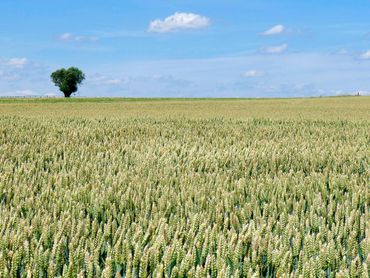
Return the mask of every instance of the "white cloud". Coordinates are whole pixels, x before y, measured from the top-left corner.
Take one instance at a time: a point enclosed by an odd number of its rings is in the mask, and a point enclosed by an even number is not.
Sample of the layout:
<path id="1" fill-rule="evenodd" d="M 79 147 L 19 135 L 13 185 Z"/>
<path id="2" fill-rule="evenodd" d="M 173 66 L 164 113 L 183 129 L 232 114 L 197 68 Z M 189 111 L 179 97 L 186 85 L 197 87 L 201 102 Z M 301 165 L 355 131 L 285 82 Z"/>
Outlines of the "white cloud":
<path id="1" fill-rule="evenodd" d="M 6 64 L 9 66 L 17 68 L 21 68 L 25 67 L 28 63 L 28 59 L 26 58 L 11 58 Z"/>
<path id="2" fill-rule="evenodd" d="M 69 33 L 65 33 L 63 34 L 62 34 L 58 37 L 59 39 L 64 41 L 68 41 L 73 39 L 73 35 Z"/>
<path id="3" fill-rule="evenodd" d="M 288 45 L 287 44 L 284 44 L 280 45 L 270 46 L 263 49 L 263 52 L 266 53 L 271 54 L 275 54 L 282 53 L 288 49 Z"/>
<path id="4" fill-rule="evenodd" d="M 264 72 L 263 71 L 253 70 L 248 70 L 248 71 L 244 73 L 244 77 L 251 78 L 256 77 L 260 77 L 264 75 Z"/>
<path id="5" fill-rule="evenodd" d="M 281 34 L 282 33 L 285 31 L 285 27 L 283 25 L 279 24 L 280 25 L 276 25 L 267 30 L 262 33 L 262 35 L 268 36 Z"/>
<path id="6" fill-rule="evenodd" d="M 204 28 L 210 25 L 211 22 L 209 18 L 199 15 L 192 13 L 184 13 L 176 12 L 176 13 L 168 17 L 163 20 L 157 19 L 151 22 L 150 23 L 148 31 L 151 32 L 163 33 L 185 29 L 195 29 Z"/>
<path id="7" fill-rule="evenodd" d="M 58 36 L 58 40 L 68 42 L 90 42 L 97 41 L 98 39 L 98 37 L 90 36 L 79 36 L 69 33 L 64 33 Z"/>
<path id="8" fill-rule="evenodd" d="M 366 60 L 370 59 L 370 50 L 368 50 L 364 52 L 360 55 L 360 58 Z"/>

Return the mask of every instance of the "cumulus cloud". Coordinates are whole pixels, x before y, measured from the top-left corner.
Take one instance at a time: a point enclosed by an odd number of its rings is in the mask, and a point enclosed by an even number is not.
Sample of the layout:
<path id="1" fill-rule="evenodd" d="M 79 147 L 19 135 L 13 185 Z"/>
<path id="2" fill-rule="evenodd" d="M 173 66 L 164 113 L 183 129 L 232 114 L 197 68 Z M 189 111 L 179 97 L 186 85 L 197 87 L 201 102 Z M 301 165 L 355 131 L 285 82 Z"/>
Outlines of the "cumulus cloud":
<path id="1" fill-rule="evenodd" d="M 187 29 L 197 29 L 204 28 L 210 25 L 211 22 L 209 18 L 197 14 L 191 13 L 184 13 L 176 12 L 176 13 L 164 19 L 158 19 L 151 21 L 148 30 L 150 32 L 164 33 Z"/>
<path id="2" fill-rule="evenodd" d="M 256 70 L 252 69 L 254 70 L 249 70 L 244 73 L 244 77 L 251 78 L 256 77 L 260 77 L 264 75 L 264 73 L 265 72 Z"/>
<path id="3" fill-rule="evenodd" d="M 264 53 L 273 54 L 277 54 L 285 52 L 288 48 L 288 44 L 280 44 L 282 45 L 277 45 L 273 46 L 265 47 L 263 50 Z"/>
<path id="4" fill-rule="evenodd" d="M 58 40 L 66 42 L 90 42 L 97 41 L 98 39 L 97 37 L 91 36 L 81 36 L 75 35 L 71 33 L 64 33 L 58 36 Z"/>
<path id="5" fill-rule="evenodd" d="M 9 66 L 17 68 L 24 68 L 28 63 L 28 59 L 26 58 L 12 58 L 8 60 L 6 64 Z"/>
<path id="6" fill-rule="evenodd" d="M 277 35 L 283 33 L 285 31 L 285 27 L 283 25 L 279 24 L 280 25 L 276 25 L 267 30 L 262 33 L 262 35 L 266 36 Z"/>
<path id="7" fill-rule="evenodd" d="M 366 60 L 370 59 L 370 50 L 368 50 L 364 52 L 360 55 L 360 58 Z"/>

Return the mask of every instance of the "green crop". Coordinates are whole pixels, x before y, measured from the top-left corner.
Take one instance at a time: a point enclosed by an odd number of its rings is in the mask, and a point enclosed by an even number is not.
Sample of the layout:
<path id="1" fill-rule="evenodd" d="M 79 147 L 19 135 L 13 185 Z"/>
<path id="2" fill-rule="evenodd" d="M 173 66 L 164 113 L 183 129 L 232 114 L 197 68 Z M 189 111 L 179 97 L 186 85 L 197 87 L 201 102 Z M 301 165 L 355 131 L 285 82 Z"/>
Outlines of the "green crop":
<path id="1" fill-rule="evenodd" d="M 277 100 L 173 101 L 169 100 L 140 102 L 111 101 L 103 102 L 0 102 L 0 277 L 329 277 L 370 277 L 370 197 L 369 193 L 370 123 L 370 98 L 361 98 L 309 100 Z M 325 107 L 333 113 L 325 118 Z M 341 108 L 334 111 L 331 105 Z"/>

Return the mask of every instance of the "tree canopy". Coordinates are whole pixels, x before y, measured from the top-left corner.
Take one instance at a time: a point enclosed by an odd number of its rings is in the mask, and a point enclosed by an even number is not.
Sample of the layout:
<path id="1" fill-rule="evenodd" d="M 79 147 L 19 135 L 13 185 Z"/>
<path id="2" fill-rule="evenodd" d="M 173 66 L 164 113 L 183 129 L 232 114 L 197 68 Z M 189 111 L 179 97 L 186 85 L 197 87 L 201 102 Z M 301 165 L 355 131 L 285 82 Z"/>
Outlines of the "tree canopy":
<path id="1" fill-rule="evenodd" d="M 75 67 L 71 67 L 67 69 L 62 68 L 56 71 L 51 74 L 51 78 L 55 85 L 59 87 L 60 91 L 63 92 L 65 97 L 68 98 L 74 93 L 78 91 L 78 85 L 80 85 L 85 78 L 85 74 L 79 69 Z"/>

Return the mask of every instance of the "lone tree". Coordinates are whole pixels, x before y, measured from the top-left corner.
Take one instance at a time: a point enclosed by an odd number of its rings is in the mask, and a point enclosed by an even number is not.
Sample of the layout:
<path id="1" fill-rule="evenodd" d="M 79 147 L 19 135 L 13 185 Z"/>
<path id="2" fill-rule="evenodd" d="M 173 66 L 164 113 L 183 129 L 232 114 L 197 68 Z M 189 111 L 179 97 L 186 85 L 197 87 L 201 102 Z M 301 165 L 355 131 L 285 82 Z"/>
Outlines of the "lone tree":
<path id="1" fill-rule="evenodd" d="M 59 87 L 60 91 L 63 92 L 65 97 L 68 98 L 74 93 L 78 90 L 78 85 L 81 84 L 85 77 L 84 73 L 79 69 L 75 67 L 71 67 L 67 69 L 62 68 L 56 71 L 51 74 L 51 78 L 55 85 Z"/>

